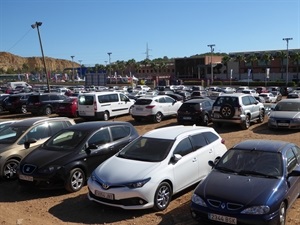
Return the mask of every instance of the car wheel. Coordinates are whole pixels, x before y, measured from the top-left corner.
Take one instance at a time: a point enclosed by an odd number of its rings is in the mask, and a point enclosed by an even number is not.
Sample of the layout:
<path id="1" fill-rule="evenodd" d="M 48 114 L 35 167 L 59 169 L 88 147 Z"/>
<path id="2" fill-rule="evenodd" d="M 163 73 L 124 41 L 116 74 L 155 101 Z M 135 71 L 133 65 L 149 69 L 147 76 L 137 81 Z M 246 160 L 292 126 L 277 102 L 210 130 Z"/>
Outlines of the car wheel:
<path id="1" fill-rule="evenodd" d="M 46 107 L 44 111 L 44 114 L 47 115 L 47 116 L 52 114 L 52 109 L 50 107 Z"/>
<path id="2" fill-rule="evenodd" d="M 286 207 L 284 202 L 282 202 L 279 209 L 279 213 L 278 220 L 277 224 L 280 225 L 285 225 L 286 219 Z"/>
<path id="3" fill-rule="evenodd" d="M 104 121 L 108 121 L 109 119 L 109 112 L 105 111 L 103 115 L 103 119 Z"/>
<path id="4" fill-rule="evenodd" d="M 166 209 L 169 204 L 171 200 L 171 196 L 172 192 L 171 186 L 166 182 L 162 182 L 158 187 L 155 193 L 154 200 L 154 206 L 155 210 L 160 211 Z"/>
<path id="5" fill-rule="evenodd" d="M 154 122 L 159 123 L 162 121 L 162 117 L 163 117 L 162 113 L 159 112 L 155 114 L 154 117 Z"/>
<path id="6" fill-rule="evenodd" d="M 220 109 L 220 113 L 223 118 L 232 118 L 234 115 L 235 111 L 233 106 L 229 104 L 227 104 L 223 105 Z"/>
<path id="7" fill-rule="evenodd" d="M 263 109 L 262 111 L 261 109 L 259 116 L 258 122 L 261 123 L 264 121 L 265 114 Z"/>
<path id="8" fill-rule="evenodd" d="M 79 168 L 75 168 L 71 170 L 68 179 L 66 181 L 65 185 L 65 189 L 70 192 L 76 192 L 80 190 L 84 185 L 86 180 L 86 177 L 83 171 Z"/>
<path id="9" fill-rule="evenodd" d="M 208 126 L 209 122 L 209 120 L 208 115 L 205 114 L 203 118 L 202 125 L 204 126 Z"/>
<path id="10" fill-rule="evenodd" d="M 10 180 L 15 179 L 16 179 L 17 175 L 17 168 L 19 164 L 19 161 L 15 159 L 11 159 L 9 160 L 4 164 L 3 171 L 3 175 L 4 179 Z"/>
<path id="11" fill-rule="evenodd" d="M 247 130 L 250 126 L 250 116 L 248 115 L 247 114 L 244 122 L 243 120 L 243 124 L 242 122 L 241 127 L 245 130 Z"/>

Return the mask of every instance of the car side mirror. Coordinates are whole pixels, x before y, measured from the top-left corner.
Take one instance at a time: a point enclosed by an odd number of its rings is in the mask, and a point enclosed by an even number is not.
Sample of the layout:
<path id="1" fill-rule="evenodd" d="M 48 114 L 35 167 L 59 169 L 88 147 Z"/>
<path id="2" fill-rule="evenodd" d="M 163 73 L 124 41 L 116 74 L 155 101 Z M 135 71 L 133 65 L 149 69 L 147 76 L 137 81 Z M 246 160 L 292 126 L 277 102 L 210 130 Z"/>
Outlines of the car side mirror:
<path id="1" fill-rule="evenodd" d="M 178 161 L 182 159 L 182 156 L 179 154 L 174 154 L 171 160 L 172 160 L 173 163 L 177 163 Z"/>
<path id="2" fill-rule="evenodd" d="M 294 170 L 288 174 L 288 178 L 291 177 L 297 177 L 298 176 L 299 178 L 300 174 L 300 171 L 298 170 Z"/>
<path id="3" fill-rule="evenodd" d="M 212 167 L 213 169 L 215 167 L 215 163 L 211 160 L 209 160 L 208 163 L 208 165 Z"/>
<path id="4" fill-rule="evenodd" d="M 35 143 L 38 141 L 34 138 L 29 138 L 28 140 L 24 142 L 24 148 L 27 149 L 29 148 L 31 143 Z"/>

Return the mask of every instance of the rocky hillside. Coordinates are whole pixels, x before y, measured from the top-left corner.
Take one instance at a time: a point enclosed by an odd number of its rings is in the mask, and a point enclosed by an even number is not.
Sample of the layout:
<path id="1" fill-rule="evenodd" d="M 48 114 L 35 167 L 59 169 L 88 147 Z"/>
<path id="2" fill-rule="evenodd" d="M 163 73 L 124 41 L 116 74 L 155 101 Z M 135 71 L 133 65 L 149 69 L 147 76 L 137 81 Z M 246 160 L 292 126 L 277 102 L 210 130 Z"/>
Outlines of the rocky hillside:
<path id="1" fill-rule="evenodd" d="M 5 73 L 8 71 L 17 71 L 25 73 L 31 73 L 29 72 L 40 70 L 41 72 L 44 68 L 43 64 L 42 57 L 22 57 L 6 52 L 0 52 L 0 73 Z M 68 60 L 58 59 L 47 57 L 45 57 L 46 66 L 48 71 L 56 72 L 60 73 L 61 72 L 66 68 L 72 68 L 73 62 Z M 74 67 L 76 67 L 80 66 L 79 64 L 74 62 Z M 28 70 L 29 71 L 24 71 L 24 70 Z"/>

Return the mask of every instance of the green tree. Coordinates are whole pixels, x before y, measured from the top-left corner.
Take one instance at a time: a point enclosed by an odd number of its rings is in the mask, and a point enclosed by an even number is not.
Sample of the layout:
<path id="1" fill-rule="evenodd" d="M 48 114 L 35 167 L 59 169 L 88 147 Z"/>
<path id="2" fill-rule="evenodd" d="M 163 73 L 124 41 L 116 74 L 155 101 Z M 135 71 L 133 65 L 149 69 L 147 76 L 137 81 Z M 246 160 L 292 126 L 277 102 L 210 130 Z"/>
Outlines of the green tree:
<path id="1" fill-rule="evenodd" d="M 296 64 L 297 76 L 298 82 L 300 78 L 299 77 L 299 66 L 300 56 L 300 52 L 292 52 L 291 54 L 291 58 L 294 63 Z"/>
<path id="2" fill-rule="evenodd" d="M 276 52 L 276 57 L 278 57 L 280 59 L 281 63 L 281 79 L 283 79 L 283 71 L 284 63 L 284 59 L 286 59 L 287 55 L 285 51 L 280 51 Z"/>
<path id="3" fill-rule="evenodd" d="M 227 55 L 225 55 L 222 59 L 222 64 L 226 66 L 226 79 L 228 80 L 229 79 L 228 72 L 228 62 L 231 61 L 231 57 Z"/>
<path id="4" fill-rule="evenodd" d="M 244 63 L 246 62 L 246 57 L 243 55 L 238 55 L 235 57 L 235 61 L 239 62 L 238 63 L 239 72 L 238 70 L 239 80 L 241 80 L 241 76 L 240 69 L 241 62 L 245 62 Z"/>

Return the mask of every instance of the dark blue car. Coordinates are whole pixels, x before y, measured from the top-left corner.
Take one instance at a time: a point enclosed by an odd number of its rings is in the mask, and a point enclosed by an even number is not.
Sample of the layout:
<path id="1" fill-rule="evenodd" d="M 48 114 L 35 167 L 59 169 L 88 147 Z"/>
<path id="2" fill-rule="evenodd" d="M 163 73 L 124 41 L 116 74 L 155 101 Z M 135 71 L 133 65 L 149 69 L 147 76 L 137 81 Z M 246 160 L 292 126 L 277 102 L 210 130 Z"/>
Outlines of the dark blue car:
<path id="1" fill-rule="evenodd" d="M 300 148 L 293 143 L 271 140 L 247 140 L 236 145 L 227 151 L 218 162 L 208 162 L 213 168 L 209 175 L 201 182 L 197 186 L 192 197 L 191 210 L 192 217 L 199 222 L 205 222 L 221 224 L 269 224 L 284 225 L 286 221 L 286 211 L 300 195 Z"/>

